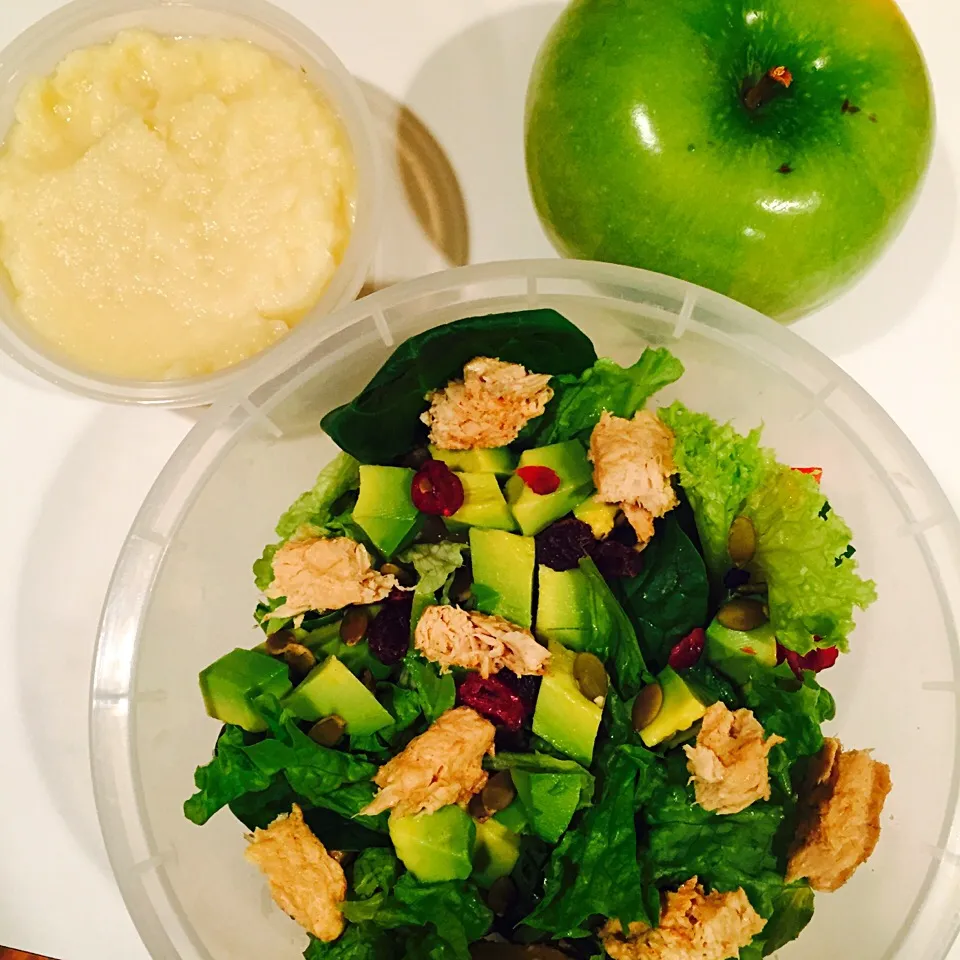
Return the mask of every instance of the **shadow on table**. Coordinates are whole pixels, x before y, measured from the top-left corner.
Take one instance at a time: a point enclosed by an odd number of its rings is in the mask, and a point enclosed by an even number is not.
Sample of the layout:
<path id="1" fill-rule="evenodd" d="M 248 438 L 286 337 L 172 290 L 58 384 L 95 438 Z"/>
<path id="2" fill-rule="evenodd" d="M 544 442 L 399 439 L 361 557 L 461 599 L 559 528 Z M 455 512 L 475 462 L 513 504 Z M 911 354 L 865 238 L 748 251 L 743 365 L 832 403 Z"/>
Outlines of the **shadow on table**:
<path id="1" fill-rule="evenodd" d="M 809 317 L 799 320 L 793 329 L 830 356 L 851 352 L 883 336 L 905 319 L 923 298 L 946 263 L 956 227 L 957 213 L 957 174 L 944 142 L 940 139 L 935 148 L 928 176 L 920 196 L 903 230 L 879 261 L 846 293 L 836 301 Z M 944 323 L 953 322 L 949 316 L 943 316 Z"/>
<path id="2" fill-rule="evenodd" d="M 111 876 L 101 838 L 92 792 L 88 738 L 91 665 L 101 607 L 118 551 L 146 492 L 182 433 L 182 423 L 153 411 L 106 406 L 77 440 L 45 496 L 39 520 L 29 539 L 18 589 L 17 618 L 11 629 L 17 640 L 13 662 L 22 715 L 26 717 L 31 754 L 54 806 L 83 850 L 106 876 Z M 56 870 L 56 860 L 43 867 Z M 131 429 L 132 417 L 139 429 Z"/>

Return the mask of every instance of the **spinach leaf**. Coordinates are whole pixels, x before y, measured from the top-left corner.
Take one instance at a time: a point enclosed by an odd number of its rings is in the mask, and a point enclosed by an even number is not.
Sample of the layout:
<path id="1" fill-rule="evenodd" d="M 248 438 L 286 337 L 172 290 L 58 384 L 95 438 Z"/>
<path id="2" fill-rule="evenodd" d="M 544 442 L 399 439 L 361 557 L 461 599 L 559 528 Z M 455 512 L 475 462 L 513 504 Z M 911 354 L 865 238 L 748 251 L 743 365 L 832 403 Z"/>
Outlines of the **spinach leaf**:
<path id="1" fill-rule="evenodd" d="M 389 463 L 415 446 L 424 433 L 419 417 L 426 408 L 426 394 L 461 376 L 464 364 L 475 357 L 486 356 L 521 364 L 538 373 L 579 375 L 597 360 L 590 338 L 554 310 L 531 310 L 464 319 L 425 331 L 401 344 L 361 393 L 351 402 L 328 413 L 322 420 L 322 427 L 341 448 L 363 463 Z"/>
<path id="2" fill-rule="evenodd" d="M 282 773 L 276 773 L 272 779 L 269 787 L 261 791 L 247 792 L 229 803 L 230 810 L 249 830 L 268 827 L 277 817 L 290 811 L 294 803 L 300 803 L 302 807 L 305 802 L 297 796 Z"/>
<path id="3" fill-rule="evenodd" d="M 414 734 L 414 729 L 423 716 L 419 697 L 416 691 L 401 687 L 393 683 L 381 682 L 376 687 L 377 698 L 394 718 L 394 723 L 369 736 L 351 736 L 350 741 L 351 752 L 368 754 L 376 758 L 377 763 L 385 762 L 405 747 Z"/>
<path id="4" fill-rule="evenodd" d="M 555 396 L 530 439 L 538 445 L 546 445 L 579 437 L 587 444 L 593 428 L 599 421 L 604 410 L 620 417 L 631 418 L 655 392 L 679 379 L 684 371 L 683 364 L 666 349 L 647 348 L 636 363 L 625 369 L 609 359 L 601 358 L 579 377 L 559 376 L 553 384 Z"/>
<path id="5" fill-rule="evenodd" d="M 305 960 L 399 960 L 397 939 L 383 929 L 366 925 L 349 925 L 342 936 L 332 943 L 322 942 L 311 935 L 309 944 L 304 954 Z"/>
<path id="6" fill-rule="evenodd" d="M 609 634 L 605 637 L 594 634 L 596 648 L 590 651 L 608 662 L 612 670 L 614 684 L 621 697 L 628 699 L 636 695 L 644 683 L 653 679 L 646 667 L 633 625 L 591 558 L 584 557 L 579 560 L 579 567 L 589 583 L 594 603 L 603 613 L 604 618 L 611 626 Z"/>
<path id="7" fill-rule="evenodd" d="M 615 749 L 607 765 L 599 801 L 585 812 L 578 826 L 566 833 L 554 851 L 547 866 L 543 899 L 523 924 L 558 938 L 591 936 L 587 923 L 594 916 L 618 918 L 626 926 L 632 921 L 657 922 L 649 913 L 650 896 L 637 857 L 636 813 L 661 778 L 659 758 L 640 747 L 620 746 Z"/>
<path id="8" fill-rule="evenodd" d="M 416 693 L 424 715 L 431 724 L 454 705 L 456 698 L 456 689 L 452 674 L 440 674 L 437 666 L 411 651 L 405 657 L 404 664 L 410 686 Z"/>
<path id="9" fill-rule="evenodd" d="M 762 933 L 762 955 L 767 956 L 797 938 L 813 917 L 814 909 L 814 893 L 804 880 L 782 888 L 774 903 L 774 911 Z"/>
<path id="10" fill-rule="evenodd" d="M 702 626 L 707 621 L 709 586 L 705 564 L 699 552 L 683 530 L 677 517 L 671 513 L 656 522 L 656 534 L 643 552 L 644 567 L 636 577 L 618 580 L 616 588 L 624 609 L 635 627 L 644 657 L 659 668 L 665 666 L 672 646 L 696 627 Z"/>
<path id="11" fill-rule="evenodd" d="M 217 743 L 214 758 L 207 764 L 196 769 L 194 780 L 198 791 L 184 803 L 184 815 L 194 823 L 202 826 L 221 808 L 249 793 L 264 791 L 273 786 L 276 771 L 264 772 L 248 755 L 244 731 L 239 727 L 227 725 Z"/>

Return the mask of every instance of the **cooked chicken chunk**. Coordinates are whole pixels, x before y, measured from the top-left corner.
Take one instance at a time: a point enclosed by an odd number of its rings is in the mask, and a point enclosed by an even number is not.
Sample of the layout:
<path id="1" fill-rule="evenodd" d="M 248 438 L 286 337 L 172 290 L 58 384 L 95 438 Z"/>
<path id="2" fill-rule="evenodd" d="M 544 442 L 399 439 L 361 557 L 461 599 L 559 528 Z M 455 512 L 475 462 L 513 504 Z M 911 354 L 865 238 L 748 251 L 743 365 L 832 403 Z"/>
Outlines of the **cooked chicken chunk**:
<path id="1" fill-rule="evenodd" d="M 839 740 L 827 738 L 821 751 L 812 762 L 800 799 L 801 819 L 788 862 L 787 883 L 806 877 L 814 890 L 827 892 L 836 890 L 849 880 L 858 866 L 867 860 L 876 846 L 880 832 L 880 817 L 885 800 L 892 787 L 888 766 L 873 759 L 868 750 L 843 751 Z"/>
<path id="2" fill-rule="evenodd" d="M 485 678 L 506 668 L 518 675 L 543 675 L 550 657 L 549 651 L 536 640 L 531 632 L 502 618 L 465 610 L 451 606 L 431 606 L 425 610 L 415 629 L 415 646 L 427 659 L 439 664 L 443 673 L 455 666 L 477 671 Z"/>
<path id="3" fill-rule="evenodd" d="M 459 450 L 500 447 L 512 443 L 529 420 L 542 415 L 554 392 L 549 386 L 550 375 L 529 374 L 523 366 L 478 356 L 464 366 L 464 380 L 451 381 L 444 389 L 430 393 L 426 398 L 432 406 L 421 418 L 430 428 L 430 441 L 441 450 Z"/>
<path id="4" fill-rule="evenodd" d="M 310 539 L 288 542 L 279 549 L 273 559 L 274 579 L 266 594 L 269 599 L 284 597 L 286 602 L 273 613 L 273 617 L 291 617 L 312 610 L 322 611 L 339 609 L 352 604 L 370 604 L 385 599 L 398 584 L 394 575 L 382 575 L 372 568 L 370 556 L 364 546 L 348 538 L 341 537 L 329 539 Z"/>
<path id="5" fill-rule="evenodd" d="M 619 920 L 609 920 L 599 932 L 607 954 L 615 960 L 727 960 L 738 957 L 740 949 L 748 944 L 764 928 L 766 921 L 755 912 L 742 888 L 734 892 L 705 894 L 694 876 L 675 892 L 666 892 L 662 907 L 659 927 L 651 928 L 643 923 L 631 923 L 626 938 Z"/>
<path id="6" fill-rule="evenodd" d="M 590 458 L 594 465 L 594 482 L 598 491 L 597 496 L 605 502 L 620 505 L 634 529 L 641 544 L 646 543 L 653 535 L 653 519 L 662 516 L 676 506 L 678 501 L 670 479 L 677 471 L 673 454 L 674 436 L 671 430 L 650 411 L 640 410 L 629 420 L 604 413 L 591 434 Z"/>
<path id="7" fill-rule="evenodd" d="M 268 828 L 255 830 L 245 852 L 246 859 L 255 864 L 266 874 L 274 900 L 280 908 L 321 941 L 329 942 L 337 939 L 343 931 L 345 923 L 339 905 L 346 898 L 347 884 L 343 869 L 328 853 L 322 842 L 314 835 L 304 821 L 301 808 L 294 803 L 290 815 L 282 815 L 272 822 Z"/>
<path id="8" fill-rule="evenodd" d="M 373 801 L 361 813 L 373 815 L 392 808 L 396 815 L 403 816 L 435 811 L 453 803 L 465 804 L 486 785 L 488 776 L 482 767 L 483 756 L 494 753 L 495 726 L 469 707 L 460 707 L 446 712 L 424 733 L 412 740 L 403 751 L 379 769 L 373 780 L 381 789 Z"/>
<path id="9" fill-rule="evenodd" d="M 732 712 L 723 703 L 717 702 L 706 711 L 695 746 L 684 747 L 688 760 L 687 767 L 694 784 L 697 802 L 706 810 L 721 814 L 734 814 L 746 809 L 755 801 L 770 799 L 768 755 L 773 746 L 784 741 L 776 734 L 764 739 L 764 730 L 750 710 L 742 709 Z"/>

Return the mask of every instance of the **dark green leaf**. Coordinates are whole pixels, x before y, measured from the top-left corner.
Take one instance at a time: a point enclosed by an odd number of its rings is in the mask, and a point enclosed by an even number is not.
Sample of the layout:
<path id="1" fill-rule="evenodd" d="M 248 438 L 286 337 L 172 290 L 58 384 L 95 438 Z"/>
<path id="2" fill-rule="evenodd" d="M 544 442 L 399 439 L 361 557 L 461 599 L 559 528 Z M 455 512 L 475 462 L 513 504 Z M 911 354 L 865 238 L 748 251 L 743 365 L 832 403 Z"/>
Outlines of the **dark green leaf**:
<path id="1" fill-rule="evenodd" d="M 304 818 L 313 833 L 330 849 L 353 852 L 364 851 L 373 848 L 382 848 L 389 845 L 389 838 L 384 831 L 378 832 L 362 825 L 362 821 L 369 819 L 344 816 L 329 809 L 319 807 L 304 810 Z"/>
<path id="2" fill-rule="evenodd" d="M 390 893 L 402 873 L 402 865 L 392 850 L 367 850 L 357 858 L 354 864 L 351 888 L 352 894 L 355 898 L 367 898 L 379 891 Z"/>
<path id="3" fill-rule="evenodd" d="M 579 329 L 553 310 L 533 310 L 464 319 L 428 330 L 402 343 L 363 391 L 350 403 L 331 411 L 322 421 L 323 428 L 341 448 L 363 463 L 388 463 L 412 449 L 424 434 L 419 418 L 427 406 L 426 394 L 461 376 L 464 364 L 479 355 L 522 364 L 534 372 L 556 375 L 565 374 L 578 375 L 597 360 L 591 341 Z"/>
<path id="4" fill-rule="evenodd" d="M 774 911 L 762 933 L 763 956 L 767 956 L 797 938 L 813 917 L 814 909 L 814 894 L 804 880 L 783 888 L 775 900 Z"/>
<path id="5" fill-rule="evenodd" d="M 621 697 L 628 699 L 636 695 L 644 683 L 652 680 L 644 662 L 633 625 L 591 558 L 585 556 L 579 560 L 579 566 L 590 585 L 596 606 L 604 611 L 604 618 L 611 626 L 607 637 L 596 637 L 599 641 L 591 651 L 607 662 L 611 670 L 614 684 Z"/>
<path id="6" fill-rule="evenodd" d="M 290 812 L 294 802 L 301 802 L 282 773 L 277 773 L 273 778 L 269 787 L 265 790 L 245 793 L 229 804 L 231 812 L 250 830 L 267 827 L 279 816 Z"/>
<path id="7" fill-rule="evenodd" d="M 656 534 L 643 552 L 644 566 L 638 576 L 617 581 L 617 590 L 624 609 L 635 627 L 644 657 L 658 668 L 665 666 L 672 647 L 693 629 L 704 625 L 707 619 L 709 588 L 707 573 L 703 558 L 681 527 L 679 520 L 671 513 L 656 522 Z"/>
<path id="8" fill-rule="evenodd" d="M 456 699 L 456 689 L 452 674 L 440 674 L 437 666 L 411 651 L 406 656 L 404 662 L 410 685 L 417 695 L 424 715 L 431 724 L 445 712 L 453 707 Z"/>
<path id="9" fill-rule="evenodd" d="M 331 943 L 325 943 L 311 936 L 309 944 L 304 954 L 305 960 L 401 960 L 402 955 L 399 951 L 402 945 L 382 928 L 366 925 L 349 925 L 343 935 L 337 940 Z"/>

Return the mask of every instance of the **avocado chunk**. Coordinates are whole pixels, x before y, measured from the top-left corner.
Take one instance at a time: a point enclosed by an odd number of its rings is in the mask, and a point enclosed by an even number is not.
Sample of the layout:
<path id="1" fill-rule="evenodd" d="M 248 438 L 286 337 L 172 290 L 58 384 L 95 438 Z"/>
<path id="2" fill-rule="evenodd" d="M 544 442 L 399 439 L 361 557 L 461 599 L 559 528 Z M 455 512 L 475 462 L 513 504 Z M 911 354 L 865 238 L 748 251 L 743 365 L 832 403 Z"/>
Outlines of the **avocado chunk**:
<path id="1" fill-rule="evenodd" d="M 599 500 L 595 496 L 591 496 L 575 507 L 573 511 L 575 517 L 590 526 L 593 534 L 597 539 L 604 539 L 613 529 L 619 508 L 617 504 L 609 504 Z"/>
<path id="2" fill-rule="evenodd" d="M 373 544 L 384 556 L 389 557 L 409 544 L 419 531 L 425 518 L 414 505 L 411 496 L 411 485 L 415 475 L 412 469 L 397 467 L 362 465 L 359 469 L 360 475 L 360 491 L 353 513 L 353 519 L 369 538 Z"/>
<path id="3" fill-rule="evenodd" d="M 368 736 L 393 723 L 394 719 L 360 680 L 336 656 L 330 656 L 323 663 L 316 666 L 282 703 L 283 707 L 289 710 L 300 719 L 311 722 L 333 715 L 339 716 L 345 723 L 347 733 L 352 736 Z"/>
<path id="4" fill-rule="evenodd" d="M 199 683 L 208 715 L 225 723 L 238 726 L 250 732 L 259 732 L 267 729 L 267 725 L 251 702 L 257 696 L 267 694 L 280 698 L 287 694 L 292 687 L 287 664 L 264 653 L 237 648 L 204 669 L 199 676 Z"/>
<path id="5" fill-rule="evenodd" d="M 589 497 L 593 490 L 592 468 L 587 458 L 586 450 L 578 440 L 572 440 L 524 451 L 520 457 L 518 469 L 527 466 L 544 466 L 553 470 L 560 479 L 560 485 L 555 492 L 542 495 L 534 493 L 516 473 L 506 483 L 507 499 L 523 533 L 531 537 L 571 511 Z"/>
<path id="6" fill-rule="evenodd" d="M 641 739 L 647 747 L 652 748 L 678 733 L 686 730 L 703 717 L 707 707 L 688 684 L 669 666 L 663 669 L 657 678 L 663 694 L 662 704 L 659 713 L 649 724 L 640 731 Z"/>
<path id="7" fill-rule="evenodd" d="M 492 473 L 460 473 L 459 478 L 463 486 L 464 501 L 461 507 L 448 519 L 447 524 L 451 530 L 458 530 L 467 527 L 478 527 L 511 531 L 517 528 L 516 522 L 500 488 L 497 477 Z"/>
<path id="8" fill-rule="evenodd" d="M 532 621 L 533 580 L 535 561 L 535 543 L 533 539 L 501 531 L 472 528 L 469 535 L 474 584 L 494 594 L 494 601 L 478 603 L 484 612 L 500 616 L 521 627 L 530 628 Z"/>
<path id="9" fill-rule="evenodd" d="M 607 606 L 597 602 L 596 591 L 581 569 L 557 571 L 541 564 L 538 568 L 538 595 L 536 633 L 543 640 L 554 640 L 571 650 L 579 651 L 590 649 L 593 637 L 605 637 L 613 629 Z"/>
<path id="10" fill-rule="evenodd" d="M 433 812 L 404 817 L 391 816 L 389 820 L 389 833 L 398 857 L 417 879 L 425 883 L 467 879 L 473 871 L 473 853 L 476 841 L 477 827 L 472 817 L 457 805 L 450 805 Z"/>
<path id="11" fill-rule="evenodd" d="M 512 873 L 519 859 L 521 836 L 493 818 L 476 825 L 476 842 L 473 857 L 473 868 L 472 877 L 481 889 L 488 889 L 497 880 Z"/>
<path id="12" fill-rule="evenodd" d="M 525 834 L 529 828 L 529 821 L 524 806 L 519 799 L 515 799 L 508 807 L 494 815 L 492 819 L 518 834 Z"/>
<path id="13" fill-rule="evenodd" d="M 429 451 L 432 458 L 443 462 L 452 470 L 465 473 L 485 473 L 508 478 L 515 470 L 517 463 L 517 456 L 507 447 L 458 451 L 442 450 L 430 444 Z"/>
<path id="14" fill-rule="evenodd" d="M 546 674 L 543 678 L 534 711 L 533 732 L 570 757 L 589 767 L 602 714 L 602 707 L 585 697 L 580 691 L 573 674 L 575 654 L 555 641 L 549 641 L 549 650 L 551 655 Z"/>
<path id="15" fill-rule="evenodd" d="M 749 681 L 752 667 L 757 664 L 770 669 L 776 666 L 777 658 L 775 630 L 772 623 L 768 622 L 750 631 L 738 631 L 723 626 L 718 620 L 714 619 L 707 629 L 705 653 L 709 661 L 719 670 L 741 686 Z"/>
<path id="16" fill-rule="evenodd" d="M 580 801 L 582 781 L 578 777 L 563 773 L 545 772 L 539 773 L 514 769 L 512 775 L 517 794 L 527 814 L 531 831 L 549 843 L 556 844 L 569 825 Z"/>

